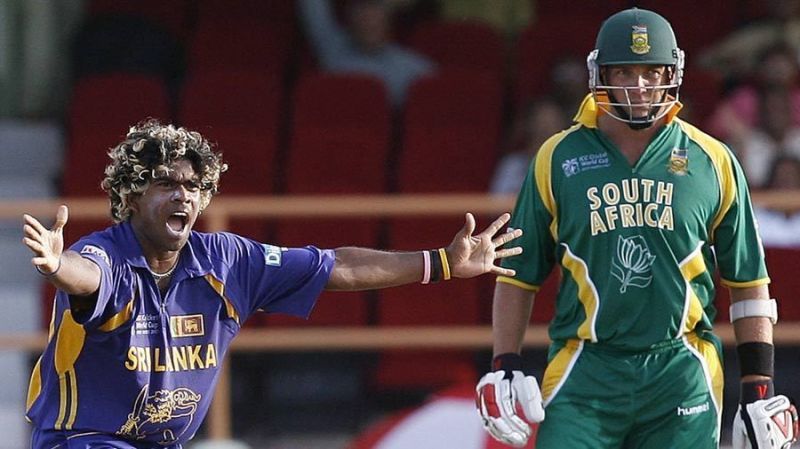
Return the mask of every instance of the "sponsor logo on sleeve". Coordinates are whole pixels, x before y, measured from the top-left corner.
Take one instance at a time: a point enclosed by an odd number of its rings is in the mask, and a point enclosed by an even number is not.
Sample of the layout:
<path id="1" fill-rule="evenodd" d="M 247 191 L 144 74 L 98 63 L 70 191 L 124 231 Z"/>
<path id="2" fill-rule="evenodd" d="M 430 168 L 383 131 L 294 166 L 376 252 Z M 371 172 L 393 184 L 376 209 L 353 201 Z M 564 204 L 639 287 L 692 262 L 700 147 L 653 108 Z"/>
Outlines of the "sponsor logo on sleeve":
<path id="1" fill-rule="evenodd" d="M 264 250 L 265 262 L 266 265 L 280 267 L 282 259 L 282 252 L 287 250 L 287 248 L 282 248 L 277 246 L 266 244 L 262 244 L 263 250 Z"/>
<path id="2" fill-rule="evenodd" d="M 85 245 L 80 252 L 82 254 L 91 254 L 96 256 L 100 258 L 109 266 L 111 265 L 110 260 L 106 252 L 102 249 L 96 246 L 92 245 Z"/>

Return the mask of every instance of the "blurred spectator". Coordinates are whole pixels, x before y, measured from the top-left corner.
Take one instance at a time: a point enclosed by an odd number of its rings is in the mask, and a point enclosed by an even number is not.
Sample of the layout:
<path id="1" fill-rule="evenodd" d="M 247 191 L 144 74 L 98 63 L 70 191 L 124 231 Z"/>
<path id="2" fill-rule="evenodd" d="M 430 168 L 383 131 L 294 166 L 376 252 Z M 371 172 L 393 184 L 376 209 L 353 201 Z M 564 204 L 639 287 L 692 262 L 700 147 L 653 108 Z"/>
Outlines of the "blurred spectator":
<path id="1" fill-rule="evenodd" d="M 568 126 L 570 122 L 564 118 L 565 116 L 563 109 L 558 102 L 550 98 L 543 98 L 533 102 L 518 115 L 513 124 L 507 145 L 509 151 L 499 162 L 490 185 L 490 194 L 505 194 L 518 193 L 527 174 L 532 158 L 546 139 Z"/>
<path id="2" fill-rule="evenodd" d="M 800 88 L 798 66 L 798 61 L 794 52 L 789 46 L 779 44 L 768 48 L 760 55 L 758 68 L 751 82 L 737 88 L 724 98 L 713 113 L 707 125 L 710 133 L 735 147 L 749 131 L 760 123 L 761 119 L 763 101 L 761 97 L 768 91 L 783 91 L 789 103 L 789 120 L 792 125 L 800 125 Z"/>
<path id="3" fill-rule="evenodd" d="M 756 205 L 754 209 L 763 246 L 774 247 L 800 247 L 800 212 L 796 211 L 789 213 L 783 211 L 764 208 Z M 782 156 L 775 159 L 770 171 L 768 188 L 776 190 L 800 190 L 800 158 L 793 156 Z"/>
<path id="4" fill-rule="evenodd" d="M 731 33 L 724 39 L 706 50 L 700 54 L 699 61 L 705 68 L 718 71 L 727 79 L 734 82 L 746 78 L 748 74 L 758 70 L 758 56 L 767 48 L 783 43 L 787 43 L 796 55 L 800 52 L 800 0 L 767 0 L 767 16 L 748 25 L 742 27 Z"/>
<path id="5" fill-rule="evenodd" d="M 551 97 L 558 103 L 563 110 L 568 123 L 572 121 L 573 116 L 571 109 L 577 104 L 581 104 L 588 91 L 588 79 L 586 65 L 584 58 L 572 55 L 574 56 L 565 56 L 558 59 L 553 66 L 550 72 Z"/>
<path id="6" fill-rule="evenodd" d="M 533 2 L 529 0 L 494 0 L 490 2 L 483 0 L 438 0 L 441 17 L 446 20 L 454 21 L 463 20 L 474 20 L 488 24 L 508 39 L 515 39 L 519 32 L 530 24 L 533 14 Z"/>
<path id="7" fill-rule="evenodd" d="M 775 160 L 784 155 L 800 157 L 800 125 L 792 122 L 792 104 L 785 90 L 780 88 L 774 88 L 761 93 L 759 121 L 755 127 L 745 127 L 731 142 L 734 150 L 738 155 L 750 185 L 754 188 L 767 187 L 771 181 L 770 172 Z"/>
<path id="8" fill-rule="evenodd" d="M 349 0 L 347 7 L 347 28 L 340 26 L 335 17 L 329 0 L 301 0 L 299 4 L 301 17 L 306 34 L 312 45 L 319 63 L 324 70 L 337 73 L 359 73 L 373 75 L 384 81 L 392 104 L 398 107 L 404 103 L 408 87 L 419 77 L 432 73 L 435 69 L 434 64 L 423 56 L 393 43 L 390 39 L 390 16 L 392 12 L 392 4 L 387 0 Z"/>

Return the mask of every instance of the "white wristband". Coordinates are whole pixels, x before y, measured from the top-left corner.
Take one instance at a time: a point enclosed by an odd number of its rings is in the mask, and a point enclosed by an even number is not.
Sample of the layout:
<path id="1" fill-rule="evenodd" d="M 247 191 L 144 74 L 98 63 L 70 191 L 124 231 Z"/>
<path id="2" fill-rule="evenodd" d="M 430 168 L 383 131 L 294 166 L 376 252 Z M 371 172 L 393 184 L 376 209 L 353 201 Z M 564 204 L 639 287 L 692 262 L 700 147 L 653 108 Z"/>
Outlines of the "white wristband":
<path id="1" fill-rule="evenodd" d="M 423 277 L 421 283 L 424 284 L 428 284 L 430 281 L 431 266 L 430 253 L 426 250 L 422 252 L 424 265 L 423 266 Z"/>
<path id="2" fill-rule="evenodd" d="M 734 302 L 730 307 L 730 321 L 732 323 L 739 319 L 749 317 L 765 317 L 769 318 L 772 324 L 776 324 L 778 319 L 777 306 L 777 301 L 773 298 L 768 299 L 750 299 Z"/>

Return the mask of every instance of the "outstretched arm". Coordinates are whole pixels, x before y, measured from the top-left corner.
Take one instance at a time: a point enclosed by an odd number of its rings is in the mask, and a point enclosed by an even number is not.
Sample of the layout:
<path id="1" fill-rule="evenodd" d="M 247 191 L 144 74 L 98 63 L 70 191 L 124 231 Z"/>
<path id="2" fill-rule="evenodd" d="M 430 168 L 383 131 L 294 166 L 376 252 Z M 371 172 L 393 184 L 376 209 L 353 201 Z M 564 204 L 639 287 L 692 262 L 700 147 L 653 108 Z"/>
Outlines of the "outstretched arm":
<path id="1" fill-rule="evenodd" d="M 391 252 L 360 248 L 346 247 L 336 249 L 336 262 L 327 285 L 326 290 L 363 290 L 384 288 L 422 281 L 425 267 L 423 252 Z M 509 276 L 516 274 L 511 270 L 494 265 L 496 259 L 520 254 L 523 250 L 518 247 L 497 250 L 497 248 L 523 234 L 520 229 L 493 237 L 510 219 L 510 214 L 503 214 L 481 233 L 473 236 L 475 229 L 475 219 L 469 212 L 465 218 L 465 224 L 445 250 L 451 277 L 468 278 L 487 273 Z"/>
<path id="2" fill-rule="evenodd" d="M 27 214 L 24 215 L 23 242 L 33 253 L 32 263 L 40 273 L 57 288 L 73 296 L 88 296 L 96 293 L 100 285 L 101 275 L 100 268 L 92 262 L 84 258 L 74 251 L 64 251 L 63 229 L 68 219 L 68 208 L 63 205 L 58 208 L 55 222 L 52 228 L 48 230 L 35 218 Z"/>
<path id="3" fill-rule="evenodd" d="M 300 0 L 298 4 L 300 17 L 305 33 L 312 45 L 319 61 L 323 67 L 329 67 L 331 63 L 347 51 L 348 34 L 339 24 L 336 19 L 329 0 Z"/>

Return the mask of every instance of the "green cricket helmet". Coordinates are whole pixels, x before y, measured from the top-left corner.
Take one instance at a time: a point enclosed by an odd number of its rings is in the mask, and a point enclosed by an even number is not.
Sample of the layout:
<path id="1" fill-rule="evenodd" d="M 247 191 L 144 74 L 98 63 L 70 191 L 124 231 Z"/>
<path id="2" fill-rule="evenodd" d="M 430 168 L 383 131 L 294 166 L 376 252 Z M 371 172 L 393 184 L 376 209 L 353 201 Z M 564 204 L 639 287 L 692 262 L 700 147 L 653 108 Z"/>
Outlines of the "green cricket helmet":
<path id="1" fill-rule="evenodd" d="M 598 33 L 595 48 L 586 59 L 589 72 L 589 86 L 597 105 L 614 118 L 627 123 L 632 129 L 643 129 L 649 127 L 652 123 L 666 115 L 679 98 L 679 90 L 682 82 L 684 63 L 684 53 L 677 45 L 676 37 L 670 24 L 664 17 L 652 11 L 635 8 L 631 8 L 612 15 L 602 25 Z M 611 86 L 605 82 L 601 68 L 605 66 L 636 65 L 642 64 L 667 67 L 668 81 L 664 84 L 653 86 Z M 651 90 L 649 106 L 651 111 L 644 117 L 633 117 L 633 107 L 643 105 L 631 102 L 630 91 L 642 89 Z M 622 97 L 615 100 L 612 91 Z"/>

